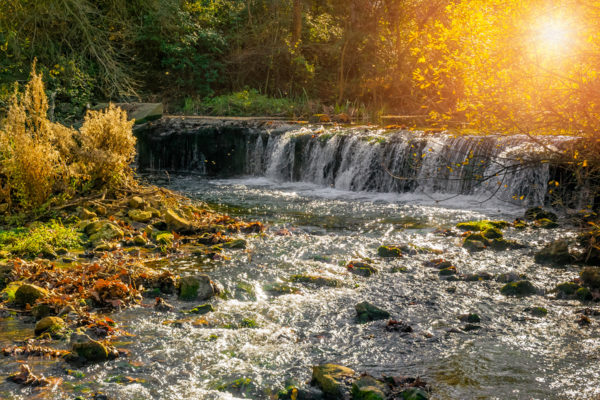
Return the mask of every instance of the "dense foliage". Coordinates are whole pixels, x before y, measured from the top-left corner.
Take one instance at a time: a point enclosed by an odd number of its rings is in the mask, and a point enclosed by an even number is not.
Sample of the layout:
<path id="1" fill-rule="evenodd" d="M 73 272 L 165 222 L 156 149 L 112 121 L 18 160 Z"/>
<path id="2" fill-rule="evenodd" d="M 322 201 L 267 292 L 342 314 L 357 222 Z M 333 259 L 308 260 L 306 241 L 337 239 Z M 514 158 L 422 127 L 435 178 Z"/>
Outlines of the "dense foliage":
<path id="1" fill-rule="evenodd" d="M 418 110 L 412 79 L 413 57 L 410 52 L 413 31 L 443 10 L 444 0 L 376 1 L 250 0 L 45 0 L 0 0 L 0 100 L 7 104 L 13 81 L 26 81 L 32 60 L 37 57 L 39 68 L 47 78 L 51 114 L 64 120 L 82 115 L 87 104 L 106 99 L 159 99 L 168 103 L 171 110 L 181 108 L 185 100 L 197 102 L 208 96 L 253 89 L 265 95 L 277 97 L 309 98 L 331 105 L 366 103 L 376 106 L 409 111 Z"/>

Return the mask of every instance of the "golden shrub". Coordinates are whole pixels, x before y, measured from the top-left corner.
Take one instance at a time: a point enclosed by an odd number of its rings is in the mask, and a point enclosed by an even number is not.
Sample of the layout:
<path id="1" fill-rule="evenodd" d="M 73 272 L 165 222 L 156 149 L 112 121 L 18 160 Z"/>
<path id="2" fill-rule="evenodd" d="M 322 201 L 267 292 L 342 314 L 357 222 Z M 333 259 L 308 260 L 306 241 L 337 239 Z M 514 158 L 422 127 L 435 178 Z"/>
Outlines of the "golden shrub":
<path id="1" fill-rule="evenodd" d="M 91 182 L 94 188 L 122 183 L 132 176 L 129 164 L 133 161 L 135 154 L 135 138 L 132 133 L 133 122 L 128 121 L 126 113 L 113 105 L 103 111 L 89 111 L 79 132 L 60 124 L 50 121 L 47 116 L 48 106 L 42 75 L 36 73 L 34 64 L 30 81 L 25 87 L 24 93 L 19 94 L 16 87 L 5 118 L 0 127 L 0 203 L 6 203 L 23 208 L 37 207 L 45 203 L 55 194 L 72 195 L 83 188 L 86 182 Z"/>
<path id="2" fill-rule="evenodd" d="M 111 104 L 107 109 L 99 111 L 88 111 L 79 133 L 79 139 L 81 146 L 79 153 L 79 161 L 85 172 L 92 181 L 111 184 L 122 182 L 131 176 L 130 163 L 134 161 L 136 140 L 132 133 L 133 121 L 128 121 L 126 112 Z"/>
<path id="3" fill-rule="evenodd" d="M 54 145 L 58 139 L 55 132 L 55 125 L 47 117 L 48 105 L 41 74 L 36 73 L 35 64 L 31 74 L 31 80 L 26 86 L 23 94 L 19 96 L 16 90 L 11 100 L 6 119 L 0 132 L 0 173 L 5 183 L 5 190 L 11 193 L 22 207 L 38 206 L 44 203 L 50 196 L 53 191 L 55 184 L 66 179 L 66 172 L 65 165 L 61 161 L 61 154 Z M 73 140 L 64 129 L 61 133 L 61 141 Z"/>

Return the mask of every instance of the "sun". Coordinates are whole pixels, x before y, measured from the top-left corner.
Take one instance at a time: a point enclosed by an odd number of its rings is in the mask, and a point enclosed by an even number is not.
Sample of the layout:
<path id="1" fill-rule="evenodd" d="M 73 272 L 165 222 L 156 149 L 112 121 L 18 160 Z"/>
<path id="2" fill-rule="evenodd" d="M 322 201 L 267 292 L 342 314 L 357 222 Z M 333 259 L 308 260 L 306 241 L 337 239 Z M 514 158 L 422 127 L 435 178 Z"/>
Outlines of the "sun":
<path id="1" fill-rule="evenodd" d="M 534 40 L 537 51 L 542 55 L 550 57 L 556 57 L 567 53 L 573 41 L 573 30 L 571 22 L 567 18 L 560 16 L 542 18 L 537 21 Z"/>

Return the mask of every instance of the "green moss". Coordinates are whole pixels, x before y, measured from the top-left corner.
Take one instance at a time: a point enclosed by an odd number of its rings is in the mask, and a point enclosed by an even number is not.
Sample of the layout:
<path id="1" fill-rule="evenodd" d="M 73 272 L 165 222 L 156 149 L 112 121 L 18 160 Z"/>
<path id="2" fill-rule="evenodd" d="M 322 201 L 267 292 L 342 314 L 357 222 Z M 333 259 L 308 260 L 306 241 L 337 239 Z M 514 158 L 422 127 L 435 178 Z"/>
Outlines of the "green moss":
<path id="1" fill-rule="evenodd" d="M 257 328 L 258 326 L 257 322 L 253 319 L 249 318 L 245 318 L 241 321 L 240 325 L 241 327 L 246 328 Z"/>
<path id="2" fill-rule="evenodd" d="M 573 282 L 566 282 L 556 286 L 554 290 L 561 293 L 565 295 L 573 295 L 580 287 L 579 285 Z"/>
<path id="3" fill-rule="evenodd" d="M 179 293 L 179 299 L 186 301 L 190 301 L 195 300 L 198 296 L 198 292 L 200 285 L 199 281 L 193 277 L 183 277 L 180 282 Z"/>
<path id="4" fill-rule="evenodd" d="M 172 245 L 174 239 L 174 235 L 168 232 L 161 232 L 163 233 L 158 233 L 156 236 L 156 240 L 157 244 L 161 245 L 168 246 Z"/>
<path id="5" fill-rule="evenodd" d="M 22 282 L 11 282 L 2 290 L 0 299 L 4 300 L 8 300 L 9 302 L 13 302 L 15 299 L 15 294 L 18 289 L 22 284 Z"/>
<path id="6" fill-rule="evenodd" d="M 503 229 L 511 225 L 507 221 L 497 220 L 481 220 L 479 221 L 471 221 L 459 223 L 455 226 L 459 229 L 467 231 L 484 231 L 491 228 Z"/>
<path id="7" fill-rule="evenodd" d="M 365 323 L 371 321 L 386 319 L 390 317 L 390 314 L 386 311 L 379 308 L 367 302 L 362 302 L 354 306 L 357 314 L 357 319 L 359 323 Z"/>
<path id="8" fill-rule="evenodd" d="M 532 315 L 536 317 L 545 317 L 548 313 L 547 309 L 543 307 L 531 307 L 524 310 L 528 312 Z"/>
<path id="9" fill-rule="evenodd" d="M 536 290 L 532 283 L 526 280 L 522 280 L 520 281 L 512 282 L 508 283 L 501 288 L 501 294 L 508 296 L 517 296 L 519 297 L 531 295 L 536 293 Z"/>
<path id="10" fill-rule="evenodd" d="M 100 362 L 108 360 L 108 350 L 101 342 L 90 340 L 85 342 L 73 344 L 73 350 L 81 357 L 88 361 L 93 362 Z"/>
<path id="11" fill-rule="evenodd" d="M 203 304 L 186 311 L 183 312 L 188 313 L 196 314 L 201 315 L 202 315 L 206 314 L 210 312 L 214 312 L 214 307 L 210 304 Z"/>
<path id="12" fill-rule="evenodd" d="M 400 248 L 395 246 L 389 246 L 383 245 L 378 248 L 378 255 L 381 257 L 391 258 L 392 257 L 400 257 L 402 256 L 402 252 Z"/>
<path id="13" fill-rule="evenodd" d="M 82 248 L 83 241 L 81 233 L 77 231 L 76 227 L 63 225 L 60 221 L 53 220 L 46 223 L 35 223 L 27 228 L 17 228 L 9 230 L 0 231 L 0 250 L 5 251 L 22 256 L 34 256 L 40 254 L 53 248 L 62 248 L 77 249 Z"/>
<path id="14" fill-rule="evenodd" d="M 393 267 L 391 270 L 392 273 L 406 273 L 408 272 L 408 268 L 406 267 Z"/>
<path id="15" fill-rule="evenodd" d="M 482 233 L 485 238 L 490 239 L 500 239 L 503 237 L 503 233 L 499 229 L 494 227 L 490 227 L 490 228 L 485 229 Z"/>
<path id="16" fill-rule="evenodd" d="M 342 287 L 342 282 L 336 279 L 318 276 L 306 275 L 298 274 L 300 275 L 294 275 L 290 277 L 290 281 L 300 283 L 304 283 L 313 284 L 320 287 Z"/>
<path id="17" fill-rule="evenodd" d="M 575 295 L 579 300 L 584 301 L 588 301 L 593 299 L 593 295 L 589 289 L 584 287 L 580 287 L 575 293 Z"/>

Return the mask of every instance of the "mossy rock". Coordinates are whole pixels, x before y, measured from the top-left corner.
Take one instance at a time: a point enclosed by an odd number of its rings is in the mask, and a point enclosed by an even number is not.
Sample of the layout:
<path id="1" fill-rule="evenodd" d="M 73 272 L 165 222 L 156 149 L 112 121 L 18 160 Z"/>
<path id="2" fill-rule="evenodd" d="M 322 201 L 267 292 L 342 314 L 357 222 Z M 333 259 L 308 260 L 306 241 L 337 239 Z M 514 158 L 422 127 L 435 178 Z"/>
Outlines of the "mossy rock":
<path id="1" fill-rule="evenodd" d="M 80 357 L 84 359 L 89 362 L 101 362 L 109 360 L 109 353 L 107 348 L 101 343 L 97 341 L 87 338 L 89 339 L 77 342 L 72 344 L 72 350 Z"/>
<path id="2" fill-rule="evenodd" d="M 312 284 L 319 287 L 342 287 L 342 282 L 336 279 L 319 276 L 305 275 L 299 274 L 297 275 L 293 275 L 289 278 L 291 282 Z"/>
<path id="3" fill-rule="evenodd" d="M 470 314 L 466 314 L 459 316 L 459 320 L 463 322 L 472 323 L 480 323 L 481 321 L 481 319 L 479 315 L 475 313 L 468 313 Z"/>
<path id="4" fill-rule="evenodd" d="M 39 304 L 34 305 L 31 310 L 32 315 L 37 319 L 40 320 L 52 314 L 54 310 L 47 304 L 41 303 L 42 304 L 38 303 Z"/>
<path id="5" fill-rule="evenodd" d="M 132 220 L 136 222 L 139 222 L 144 223 L 148 222 L 153 218 L 153 214 L 149 211 L 145 211 L 137 209 L 133 209 L 128 211 L 128 217 Z"/>
<path id="6" fill-rule="evenodd" d="M 537 290 L 532 283 L 526 280 L 517 281 L 508 283 L 504 285 L 501 289 L 501 294 L 508 296 L 513 296 L 522 297 L 531 295 L 536 294 Z"/>
<path id="7" fill-rule="evenodd" d="M 458 274 L 455 266 L 449 266 L 451 267 L 441 269 L 439 272 L 439 276 L 450 276 Z"/>
<path id="8" fill-rule="evenodd" d="M 591 292 L 588 288 L 584 287 L 580 287 L 575 293 L 575 297 L 581 301 L 589 301 L 593 299 L 593 296 Z"/>
<path id="9" fill-rule="evenodd" d="M 163 216 L 169 230 L 174 231 L 180 233 L 190 233 L 196 230 L 191 222 L 185 218 L 181 216 L 175 211 L 172 209 L 167 209 Z"/>
<path id="10" fill-rule="evenodd" d="M 567 282 L 559 284 L 555 287 L 554 291 L 558 292 L 561 294 L 568 296 L 574 295 L 576 292 L 580 287 L 581 286 L 576 283 L 572 282 Z"/>
<path id="11" fill-rule="evenodd" d="M 488 239 L 499 239 L 503 238 L 503 234 L 500 230 L 500 229 L 494 227 L 490 227 L 481 232 L 483 236 Z"/>
<path id="12" fill-rule="evenodd" d="M 143 199 L 141 197 L 137 196 L 132 196 L 128 201 L 128 206 L 133 209 L 139 209 L 144 207 L 145 203 Z"/>
<path id="13" fill-rule="evenodd" d="M 23 284 L 18 287 L 15 293 L 14 300 L 15 304 L 20 306 L 33 305 L 37 300 L 48 296 L 48 291 L 38 286 L 30 284 Z"/>
<path id="14" fill-rule="evenodd" d="M 133 243 L 137 246 L 145 246 L 147 243 L 147 239 L 142 235 L 136 235 L 133 239 Z"/>
<path id="15" fill-rule="evenodd" d="M 106 225 L 107 221 L 94 221 L 89 223 L 88 223 L 84 226 L 83 230 L 86 235 L 90 236 L 100 231 L 104 225 L 105 223 Z"/>
<path id="16" fill-rule="evenodd" d="M 471 221 L 459 223 L 456 226 L 458 229 L 466 231 L 484 231 L 491 228 L 503 229 L 511 225 L 507 221 L 497 220 L 481 220 L 479 221 Z"/>
<path id="17" fill-rule="evenodd" d="M 476 252 L 485 250 L 487 247 L 484 242 L 482 242 L 478 240 L 465 240 L 463 243 L 463 248 L 471 252 Z"/>
<path id="18" fill-rule="evenodd" d="M 600 269 L 596 267 L 584 267 L 580 273 L 580 277 L 585 286 L 587 286 L 591 288 L 596 289 L 600 288 Z"/>
<path id="19" fill-rule="evenodd" d="M 548 313 L 547 309 L 543 307 L 529 307 L 524 310 L 529 313 L 533 316 L 538 317 L 545 317 Z"/>
<path id="20" fill-rule="evenodd" d="M 273 282 L 275 283 L 264 284 L 263 289 L 267 292 L 276 295 L 292 294 L 296 294 L 300 292 L 299 288 L 291 286 L 281 282 Z"/>
<path id="21" fill-rule="evenodd" d="M 218 294 L 215 285 L 207 275 L 199 274 L 199 275 L 183 277 L 180 279 L 179 292 L 179 299 L 185 301 L 206 300 Z"/>
<path id="22" fill-rule="evenodd" d="M 378 248 L 378 254 L 380 257 L 389 258 L 393 258 L 402 257 L 402 252 L 400 248 L 396 246 L 391 246 L 383 245 Z"/>
<path id="23" fill-rule="evenodd" d="M 346 389 L 346 380 L 352 377 L 355 373 L 352 369 L 338 365 L 332 364 L 323 364 L 325 365 L 313 366 L 312 379 L 312 383 L 319 387 L 328 398 L 339 399 L 344 398 L 344 394 Z"/>
<path id="24" fill-rule="evenodd" d="M 247 241 L 243 239 L 236 239 L 222 244 L 223 249 L 224 248 L 233 249 L 245 249 L 247 246 Z"/>
<path id="25" fill-rule="evenodd" d="M 155 239 L 157 244 L 167 246 L 171 246 L 173 243 L 174 239 L 174 235 L 170 233 L 166 232 L 164 232 L 156 235 L 156 239 Z"/>
<path id="26" fill-rule="evenodd" d="M 214 307 L 210 304 L 202 304 L 184 312 L 188 313 L 202 315 L 212 312 L 214 312 Z"/>
<path id="27" fill-rule="evenodd" d="M 404 390 L 400 393 L 401 397 L 402 400 L 428 400 L 429 398 L 426 392 L 419 388 L 410 388 L 405 390 Z"/>
<path id="28" fill-rule="evenodd" d="M 366 375 L 361 377 L 352 384 L 352 388 L 351 392 L 353 400 L 385 400 L 386 396 L 385 394 L 387 387 L 383 382 L 379 381 L 374 378 L 370 376 Z"/>
<path id="29" fill-rule="evenodd" d="M 357 304 L 355 308 L 357 315 L 357 319 L 359 323 L 366 323 L 372 321 L 379 320 L 388 319 L 390 316 L 389 312 L 379 308 L 365 301 Z"/>
<path id="30" fill-rule="evenodd" d="M 104 223 L 100 229 L 95 233 L 89 236 L 89 240 L 92 244 L 93 247 L 95 247 L 101 243 L 101 242 L 122 239 L 124 235 L 123 231 L 118 227 L 112 223 Z"/>
<path id="31" fill-rule="evenodd" d="M 547 245 L 535 254 L 534 257 L 535 262 L 541 264 L 564 265 L 568 264 L 573 262 L 573 258 L 569 252 L 569 247 L 567 241 L 563 240 L 557 240 Z"/>
<path id="32" fill-rule="evenodd" d="M 9 282 L 0 293 L 0 300 L 5 301 L 14 302 L 17 289 L 24 283 L 20 282 Z"/>
<path id="33" fill-rule="evenodd" d="M 535 227 L 541 228 L 544 229 L 551 229 L 558 228 L 559 224 L 556 222 L 546 218 L 542 218 L 544 219 L 539 219 L 534 222 Z"/>
<path id="34" fill-rule="evenodd" d="M 91 211 L 86 208 L 81 208 L 80 213 L 79 211 L 78 217 L 82 220 L 88 220 L 93 219 L 97 217 L 97 214 Z"/>
<path id="35" fill-rule="evenodd" d="M 368 277 L 378 272 L 378 270 L 369 264 L 367 263 L 356 261 L 352 261 L 346 266 L 348 271 L 354 274 L 359 276 Z"/>
<path id="36" fill-rule="evenodd" d="M 555 222 L 558 220 L 558 216 L 554 213 L 546 210 L 540 207 L 533 207 L 526 210 L 524 215 L 525 219 L 530 220 L 536 220 L 547 219 Z"/>
<path id="37" fill-rule="evenodd" d="M 66 328 L 66 324 L 62 318 L 49 316 L 42 319 L 36 323 L 34 330 L 35 335 L 38 336 L 46 332 L 53 334 L 60 332 Z"/>

